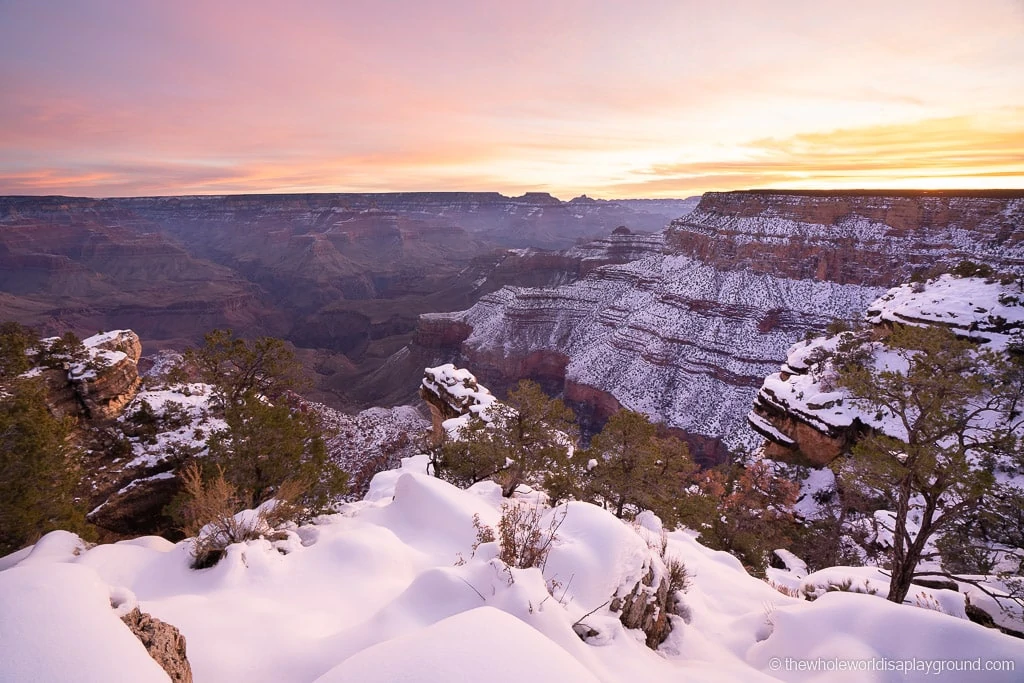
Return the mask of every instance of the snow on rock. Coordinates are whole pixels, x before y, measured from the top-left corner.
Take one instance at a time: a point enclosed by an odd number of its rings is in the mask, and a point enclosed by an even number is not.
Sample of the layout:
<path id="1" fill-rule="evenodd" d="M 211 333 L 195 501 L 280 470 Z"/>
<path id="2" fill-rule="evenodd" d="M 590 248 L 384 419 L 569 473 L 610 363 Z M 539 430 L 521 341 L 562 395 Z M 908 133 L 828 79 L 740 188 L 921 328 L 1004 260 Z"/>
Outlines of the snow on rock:
<path id="1" fill-rule="evenodd" d="M 227 428 L 225 420 L 211 415 L 210 402 L 214 391 L 211 385 L 200 383 L 191 383 L 140 391 L 126 407 L 118 420 L 123 424 L 130 422 L 135 414 L 147 404 L 152 413 L 162 421 L 163 428 L 146 438 L 132 437 L 133 459 L 123 465 L 124 469 L 143 467 L 149 468 L 179 457 L 178 453 L 189 452 L 198 453 L 205 450 L 208 435 Z"/>
<path id="2" fill-rule="evenodd" d="M 148 654 L 142 644 L 121 621 L 110 603 L 110 588 L 93 570 L 79 565 L 52 562 L 16 567 L 0 572 L 0 678 L 7 681 L 31 681 L 35 683 L 74 681 L 82 683 L 133 683 L 168 681 L 167 675 Z"/>
<path id="3" fill-rule="evenodd" d="M 992 348 L 1004 349 L 1007 343 L 1024 331 L 1024 289 L 1019 279 L 1003 281 L 974 277 L 959 278 L 946 274 L 925 283 L 910 283 L 891 289 L 871 305 L 865 316 L 872 323 L 891 322 L 914 325 L 942 325 L 950 328 L 954 333 L 976 341 L 988 343 Z"/>
<path id="4" fill-rule="evenodd" d="M 82 344 L 88 348 L 117 348 L 126 345 L 134 345 L 134 339 L 137 339 L 137 335 L 131 330 L 113 330 L 106 332 L 102 332 L 82 340 Z"/>

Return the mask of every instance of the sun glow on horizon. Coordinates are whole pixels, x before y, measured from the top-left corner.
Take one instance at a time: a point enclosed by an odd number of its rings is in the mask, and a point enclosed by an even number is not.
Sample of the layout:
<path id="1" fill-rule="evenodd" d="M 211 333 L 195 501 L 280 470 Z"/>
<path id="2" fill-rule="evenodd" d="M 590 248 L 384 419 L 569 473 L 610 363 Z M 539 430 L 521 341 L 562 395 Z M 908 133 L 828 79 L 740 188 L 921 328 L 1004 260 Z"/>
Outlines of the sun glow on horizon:
<path id="1" fill-rule="evenodd" d="M 195 0 L 152 6 L 85 7 L 69 1 L 0 7 L 0 194 L 127 195 L 374 191 L 546 191 L 561 197 L 666 197 L 754 187 L 786 189 L 963 189 L 1024 187 L 1024 7 L 1012 0 L 905 2 L 794 2 L 773 6 L 751 0 L 717 3 L 645 1 L 634 4 L 525 1 L 516 5 L 450 0 L 432 8 L 402 1 L 403 10 L 313 1 L 299 15 L 282 6 L 226 1 L 214 10 Z"/>

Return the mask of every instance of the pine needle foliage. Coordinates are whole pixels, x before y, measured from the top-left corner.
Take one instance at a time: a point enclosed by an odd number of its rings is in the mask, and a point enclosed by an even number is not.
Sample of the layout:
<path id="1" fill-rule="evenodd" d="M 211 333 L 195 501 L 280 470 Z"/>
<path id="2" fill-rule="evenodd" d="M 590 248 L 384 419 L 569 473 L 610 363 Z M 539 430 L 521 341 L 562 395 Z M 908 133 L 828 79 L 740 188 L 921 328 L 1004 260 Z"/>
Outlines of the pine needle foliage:
<path id="1" fill-rule="evenodd" d="M 68 418 L 55 418 L 46 407 L 44 388 L 36 380 L 20 379 L 6 384 L 0 392 L 0 523 L 0 557 L 35 542 L 42 534 L 58 528 L 87 534 L 83 507 L 74 499 L 74 490 L 78 482 L 81 464 L 81 453 L 71 440 L 75 420 Z"/>

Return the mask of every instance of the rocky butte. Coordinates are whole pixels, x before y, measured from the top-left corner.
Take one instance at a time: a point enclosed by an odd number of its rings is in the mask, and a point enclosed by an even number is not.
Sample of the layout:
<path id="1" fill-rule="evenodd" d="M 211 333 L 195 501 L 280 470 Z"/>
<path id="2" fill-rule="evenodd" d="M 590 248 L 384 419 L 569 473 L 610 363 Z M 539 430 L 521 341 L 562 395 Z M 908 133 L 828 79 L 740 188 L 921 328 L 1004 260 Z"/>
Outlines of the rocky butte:
<path id="1" fill-rule="evenodd" d="M 546 287 L 504 287 L 481 298 L 474 306 L 461 312 L 421 315 L 413 345 L 392 359 L 412 358 L 427 365 L 450 361 L 469 369 L 499 395 L 520 378 L 538 379 L 550 392 L 562 392 L 590 426 L 597 427 L 619 406 L 640 410 L 682 432 L 699 458 L 708 464 L 724 458 L 728 448 L 757 445 L 760 441 L 744 419 L 764 377 L 776 371 L 790 346 L 807 334 L 821 331 L 834 319 L 854 319 L 885 290 L 931 268 L 971 259 L 1004 271 L 1019 271 L 1024 263 L 1024 191 L 935 192 L 805 192 L 747 191 L 705 194 L 693 212 L 670 223 L 660 235 L 639 239 L 622 234 L 568 253 L 577 280 Z"/>

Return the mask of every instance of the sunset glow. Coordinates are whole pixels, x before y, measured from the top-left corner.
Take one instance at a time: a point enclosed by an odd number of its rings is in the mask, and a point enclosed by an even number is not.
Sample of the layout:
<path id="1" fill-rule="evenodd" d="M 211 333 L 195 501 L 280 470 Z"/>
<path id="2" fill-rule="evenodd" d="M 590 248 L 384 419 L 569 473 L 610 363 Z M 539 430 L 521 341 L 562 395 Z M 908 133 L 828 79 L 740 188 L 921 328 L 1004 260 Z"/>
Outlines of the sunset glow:
<path id="1" fill-rule="evenodd" d="M 17 0 L 0 4 L 0 194 L 135 195 L 212 193 L 441 190 L 548 191 L 560 197 L 688 196 L 709 190 L 749 188 L 1024 188 L 1024 4 L 1018 0 L 821 2 L 737 0 L 713 3 L 679 0 L 520 2 L 473 1 L 364 3 L 327 0 L 301 3 Z"/>

